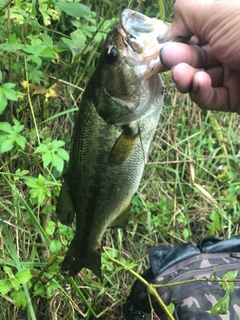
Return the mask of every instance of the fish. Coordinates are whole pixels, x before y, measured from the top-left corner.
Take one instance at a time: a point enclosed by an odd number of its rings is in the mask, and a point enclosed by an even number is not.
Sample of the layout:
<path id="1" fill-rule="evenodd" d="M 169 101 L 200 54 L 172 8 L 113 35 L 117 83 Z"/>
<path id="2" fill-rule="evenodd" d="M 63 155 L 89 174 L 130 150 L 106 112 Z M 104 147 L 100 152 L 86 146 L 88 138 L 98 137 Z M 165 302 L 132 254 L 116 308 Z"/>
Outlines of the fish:
<path id="1" fill-rule="evenodd" d="M 163 45 L 163 40 L 167 34 L 169 25 L 155 18 L 150 18 L 142 14 L 126 8 L 121 14 L 119 23 L 108 33 L 102 53 L 95 71 L 87 85 L 80 103 L 73 131 L 70 150 L 70 159 L 56 208 L 57 217 L 64 224 L 72 224 L 76 215 L 76 232 L 61 265 L 61 273 L 66 276 L 76 276 L 83 267 L 87 268 L 101 278 L 101 240 L 106 229 L 117 227 L 125 228 L 128 221 L 129 210 L 132 196 L 137 192 L 161 113 L 164 93 L 164 86 L 159 73 L 162 67 L 159 57 L 159 52 Z"/>

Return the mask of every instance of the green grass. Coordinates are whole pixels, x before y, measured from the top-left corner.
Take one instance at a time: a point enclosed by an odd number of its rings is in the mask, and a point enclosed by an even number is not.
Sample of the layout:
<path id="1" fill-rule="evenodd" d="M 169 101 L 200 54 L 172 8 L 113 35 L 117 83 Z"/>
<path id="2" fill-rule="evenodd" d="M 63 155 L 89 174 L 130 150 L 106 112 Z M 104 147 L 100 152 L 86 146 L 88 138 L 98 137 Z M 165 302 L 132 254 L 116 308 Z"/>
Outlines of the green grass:
<path id="1" fill-rule="evenodd" d="M 189 241 L 196 243 L 202 236 L 213 235 L 223 239 L 239 233 L 240 201 L 239 144 L 240 124 L 238 115 L 202 111 L 190 101 L 188 95 L 181 95 L 175 90 L 168 74 L 164 74 L 166 88 L 164 108 L 151 153 L 137 194 L 133 197 L 129 222 L 125 231 L 119 229 L 106 231 L 103 241 L 104 251 L 102 255 L 103 274 L 102 282 L 88 270 L 82 270 L 75 279 L 66 280 L 59 273 L 59 266 L 66 252 L 66 247 L 73 236 L 72 229 L 62 225 L 56 220 L 55 209 L 61 183 L 60 175 L 52 161 L 46 166 L 40 155 L 34 152 L 39 145 L 38 140 L 49 147 L 54 140 L 64 140 L 68 151 L 74 119 L 74 113 L 82 96 L 82 92 L 95 67 L 99 52 L 93 39 L 88 39 L 87 45 L 93 44 L 93 49 L 84 55 L 76 56 L 74 60 L 68 48 L 59 53 L 59 62 L 42 58 L 42 65 L 38 70 L 18 52 L 8 52 L 8 60 L 4 52 L 1 59 L 6 66 L 12 65 L 8 73 L 12 76 L 4 82 L 15 83 L 20 96 L 18 103 L 10 101 L 1 119 L 10 123 L 13 116 L 25 127 L 18 133 L 26 138 L 25 149 L 15 143 L 9 152 L 1 154 L 0 165 L 0 320 L 35 319 L 121 319 L 122 305 L 129 294 L 134 278 L 127 268 L 141 274 L 149 265 L 148 256 L 149 248 L 157 244 L 172 245 L 176 243 Z M 47 34 L 51 35 L 55 45 L 60 43 L 59 33 L 69 39 L 71 20 L 68 15 L 62 15 L 60 21 L 53 21 L 50 26 L 42 26 Z M 118 15 L 124 4 L 115 2 L 109 6 L 105 1 L 100 8 L 98 3 L 85 1 L 97 14 L 98 18 L 109 13 L 106 19 Z M 9 18 L 12 33 L 16 32 L 19 37 L 25 40 L 30 33 L 39 38 L 38 28 L 25 22 L 20 30 L 18 24 Z M 155 1 L 128 4 L 132 8 L 151 15 L 160 8 Z M 37 78 L 40 71 L 44 73 L 39 84 L 30 79 L 33 69 Z M 8 32 L 4 19 L 2 15 L 3 42 L 6 41 Z M 123 268 L 109 260 L 109 255 L 128 267 Z M 19 79 L 28 80 L 28 91 L 22 87 Z M 172 13 L 167 0 L 165 10 L 168 19 Z M 32 276 L 28 281 L 21 275 L 25 269 Z M 46 98 L 46 91 L 54 88 L 56 94 Z M 27 0 L 23 5 L 32 5 Z M 53 78 L 60 79 L 57 83 Z M 51 87 L 56 82 L 57 87 Z"/>

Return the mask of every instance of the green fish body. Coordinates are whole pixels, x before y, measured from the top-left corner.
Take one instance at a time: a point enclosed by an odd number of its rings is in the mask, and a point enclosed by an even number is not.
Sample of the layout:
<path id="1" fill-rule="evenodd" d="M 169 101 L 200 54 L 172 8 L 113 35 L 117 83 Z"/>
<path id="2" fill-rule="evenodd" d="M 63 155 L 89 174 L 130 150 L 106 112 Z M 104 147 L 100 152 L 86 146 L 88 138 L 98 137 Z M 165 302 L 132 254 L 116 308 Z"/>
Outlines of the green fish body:
<path id="1" fill-rule="evenodd" d="M 138 188 L 156 128 L 158 124 L 163 102 L 163 86 L 162 81 L 158 73 L 161 67 L 158 55 L 161 46 L 157 39 L 160 33 L 166 33 L 168 28 L 162 21 L 149 18 L 126 8 L 122 13 L 120 23 L 108 34 L 105 45 L 96 70 L 88 84 L 80 104 L 72 138 L 69 165 L 61 191 L 57 206 L 57 213 L 61 223 L 68 224 L 72 222 L 76 212 L 76 232 L 61 267 L 62 272 L 70 276 L 74 276 L 84 267 L 91 269 L 96 275 L 101 276 L 101 239 L 107 227 L 124 227 L 127 222 L 131 198 Z"/>

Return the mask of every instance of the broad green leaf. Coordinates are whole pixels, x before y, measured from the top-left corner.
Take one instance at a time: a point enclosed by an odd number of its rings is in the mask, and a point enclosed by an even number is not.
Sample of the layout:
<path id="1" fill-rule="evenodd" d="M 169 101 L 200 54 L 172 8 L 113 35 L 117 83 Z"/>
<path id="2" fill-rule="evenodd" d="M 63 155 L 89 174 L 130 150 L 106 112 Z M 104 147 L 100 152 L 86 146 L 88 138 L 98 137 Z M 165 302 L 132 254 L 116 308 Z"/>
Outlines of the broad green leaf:
<path id="1" fill-rule="evenodd" d="M 172 315 L 173 315 L 175 309 L 175 305 L 171 302 L 167 307 L 167 308 Z"/>
<path id="2" fill-rule="evenodd" d="M 20 135 L 18 135 L 15 140 L 18 146 L 21 146 L 19 147 L 23 150 L 25 150 L 26 138 L 24 136 Z"/>
<path id="3" fill-rule="evenodd" d="M 51 253 L 56 254 L 60 252 L 62 248 L 61 242 L 58 240 L 55 240 L 51 241 L 50 245 L 50 249 Z"/>
<path id="4" fill-rule="evenodd" d="M 17 101 L 18 99 L 16 90 L 10 89 L 16 85 L 12 83 L 4 83 L 1 87 L 2 92 L 8 100 Z"/>
<path id="5" fill-rule="evenodd" d="M 0 114 L 3 113 L 3 112 L 5 109 L 7 105 L 7 99 L 5 95 L 4 91 L 0 86 Z"/>
<path id="6" fill-rule="evenodd" d="M 39 281 L 34 287 L 34 294 L 38 296 L 45 297 L 45 288 L 43 284 Z"/>
<path id="7" fill-rule="evenodd" d="M 49 235 L 53 235 L 55 231 L 56 225 L 57 224 L 53 221 L 49 221 L 49 222 L 46 229 L 46 233 Z"/>
<path id="8" fill-rule="evenodd" d="M 51 24 L 51 18 L 49 14 L 47 14 L 45 10 L 41 9 L 41 6 L 39 10 L 41 12 L 43 19 L 44 25 L 48 26 L 49 25 Z"/>
<path id="9" fill-rule="evenodd" d="M 23 15 L 21 13 L 20 15 L 20 10 L 18 8 L 14 7 L 12 7 L 10 11 L 10 19 L 12 20 L 19 25 L 21 25 L 25 23 L 25 19 Z"/>
<path id="10" fill-rule="evenodd" d="M 30 79 L 33 83 L 40 84 L 41 80 L 42 75 L 43 77 L 43 72 L 41 71 L 37 68 L 32 68 L 31 71 L 30 69 L 28 73 L 29 77 L 29 81 Z"/>
<path id="11" fill-rule="evenodd" d="M 17 290 L 19 291 L 14 291 L 11 295 L 11 296 L 15 303 L 15 307 L 19 308 L 22 307 L 24 309 L 26 306 L 28 302 L 28 301 L 25 294 L 23 290 Z"/>
<path id="12" fill-rule="evenodd" d="M 43 19 L 45 25 L 47 26 L 51 24 L 51 19 L 56 20 L 60 19 L 59 18 L 59 12 L 53 9 L 49 8 L 49 5 L 47 4 L 42 4 L 39 9 L 40 13 L 41 12 Z"/>
<path id="13" fill-rule="evenodd" d="M 54 154 L 52 160 L 52 165 L 60 172 L 62 172 L 63 171 L 64 163 L 63 159 L 58 155 L 56 154 Z"/>
<path id="14" fill-rule="evenodd" d="M 229 306 L 229 291 L 227 291 L 225 295 L 212 307 L 209 313 L 212 314 L 228 314 Z"/>
<path id="15" fill-rule="evenodd" d="M 36 46 L 28 44 L 25 44 L 22 50 L 27 53 L 32 55 L 36 54 Z"/>
<path id="16" fill-rule="evenodd" d="M 26 181 L 26 185 L 31 188 L 37 188 L 38 186 L 38 184 L 36 180 L 34 179 L 30 179 Z"/>
<path id="17" fill-rule="evenodd" d="M 0 86 L 6 90 L 9 89 L 11 89 L 17 85 L 13 83 L 5 83 Z"/>
<path id="18" fill-rule="evenodd" d="M 18 271 L 15 276 L 19 283 L 24 284 L 26 283 L 33 277 L 30 271 L 30 269 L 23 269 L 25 270 Z"/>
<path id="19" fill-rule="evenodd" d="M 82 30 L 78 29 L 70 34 L 71 38 L 72 39 L 63 38 L 63 37 L 61 38 L 64 43 L 68 46 L 72 53 L 73 59 L 74 59 L 76 55 L 78 55 L 82 51 L 86 44 L 87 38 L 85 34 L 84 34 Z M 87 51 L 89 50 L 85 50 L 85 54 Z"/>
<path id="20" fill-rule="evenodd" d="M 51 192 L 49 188 L 45 187 L 44 189 L 44 193 L 49 197 L 51 197 Z"/>
<path id="21" fill-rule="evenodd" d="M 37 65 L 37 67 L 40 67 L 42 63 L 42 59 L 37 56 L 31 55 L 30 54 L 27 58 L 27 62 L 30 62 L 31 61 Z"/>
<path id="22" fill-rule="evenodd" d="M 13 177 L 14 181 L 19 181 L 19 177 L 24 176 L 26 176 L 29 172 L 29 170 L 21 170 L 19 167 L 15 172 L 16 176 Z M 1 141 L 0 143 L 1 145 Z"/>
<path id="23" fill-rule="evenodd" d="M 17 38 L 16 33 L 12 33 L 14 34 L 10 34 L 8 38 L 8 42 L 11 44 L 18 43 L 18 42 Z"/>
<path id="24" fill-rule="evenodd" d="M 44 177 L 40 174 L 38 176 L 38 180 L 39 186 L 44 186 L 45 185 L 45 181 Z"/>
<path id="25" fill-rule="evenodd" d="M 12 286 L 15 290 L 19 290 L 21 286 L 17 279 L 16 279 L 14 275 L 10 276 L 9 276 Z"/>
<path id="26" fill-rule="evenodd" d="M 49 189 L 45 187 L 39 187 L 35 189 L 32 189 L 28 192 L 30 193 L 32 198 L 37 198 L 39 206 L 40 205 L 42 205 L 47 195 L 49 198 L 51 195 L 51 193 Z"/>
<path id="27" fill-rule="evenodd" d="M 215 211 L 213 210 L 210 214 L 210 219 L 212 220 L 211 227 L 209 231 L 210 236 L 211 235 L 214 235 L 216 231 L 216 230 L 220 228 L 220 221 L 219 214 Z"/>
<path id="28" fill-rule="evenodd" d="M 52 143 L 52 148 L 57 149 L 65 145 L 65 142 L 61 140 L 53 140 Z"/>
<path id="29" fill-rule="evenodd" d="M 39 146 L 35 149 L 34 153 L 45 153 L 49 151 L 49 147 L 45 144 L 40 144 L 40 146 Z"/>
<path id="30" fill-rule="evenodd" d="M 42 205 L 47 195 L 47 197 L 49 197 L 51 196 L 51 192 L 45 185 L 46 182 L 44 178 L 40 173 L 36 182 L 36 180 L 34 181 L 28 180 L 30 181 L 26 181 L 26 184 L 30 187 L 29 194 L 31 195 L 31 199 L 34 199 L 38 201 L 38 204 Z"/>
<path id="31" fill-rule="evenodd" d="M 23 45 L 19 43 L 12 43 L 12 44 L 8 42 L 5 43 L 1 44 L 0 45 L 0 50 L 4 52 L 9 52 L 19 54 L 19 50 L 22 50 Z"/>
<path id="32" fill-rule="evenodd" d="M 44 214 L 49 215 L 53 213 L 56 213 L 56 206 L 54 205 L 48 205 L 44 207 L 41 212 Z"/>
<path id="33" fill-rule="evenodd" d="M 43 191 L 39 189 L 38 192 L 37 197 L 39 206 L 40 205 L 42 205 L 46 197 Z"/>
<path id="34" fill-rule="evenodd" d="M 60 234 L 65 236 L 66 237 L 68 241 L 71 241 L 72 240 L 74 236 L 73 229 L 70 227 L 60 223 L 61 222 L 58 222 L 58 226 Z"/>
<path id="35" fill-rule="evenodd" d="M 8 280 L 0 280 L 0 293 L 5 295 L 6 294 L 11 290 L 12 286 L 11 282 Z"/>
<path id="36" fill-rule="evenodd" d="M 105 261 L 104 261 L 103 265 L 108 271 L 112 271 L 113 269 L 113 264 L 111 262 Z"/>
<path id="37" fill-rule="evenodd" d="M 53 292 L 56 291 L 59 287 L 57 286 L 60 286 L 56 283 L 52 281 L 48 281 L 47 283 L 47 287 L 46 294 L 48 299 L 52 298 Z M 51 268 L 52 267 L 48 268 L 51 269 Z"/>
<path id="38" fill-rule="evenodd" d="M 44 167 L 45 169 L 52 161 L 52 154 L 49 152 L 47 152 L 42 155 L 42 159 Z"/>
<path id="39" fill-rule="evenodd" d="M 0 130 L 1 130 L 8 133 L 12 133 L 14 131 L 12 126 L 7 122 L 0 122 Z"/>
<path id="40" fill-rule="evenodd" d="M 15 118 L 14 117 L 13 121 L 15 125 L 14 127 L 13 127 L 15 132 L 18 133 L 19 133 L 23 130 L 24 126 L 25 125 L 21 125 L 19 121 Z"/>
<path id="41" fill-rule="evenodd" d="M 41 57 L 46 58 L 52 59 L 56 59 L 55 52 L 55 50 L 49 47 L 45 47 L 47 48 L 43 49 L 40 55 Z"/>
<path id="42" fill-rule="evenodd" d="M 5 91 L 3 91 L 5 95 L 5 97 L 9 100 L 13 101 L 17 101 L 18 99 L 17 92 L 15 90 L 9 89 L 7 89 L 1 88 Z"/>
<path id="43" fill-rule="evenodd" d="M 59 150 L 58 148 L 58 155 L 66 161 L 70 160 L 69 159 L 69 155 L 68 152 L 64 149 L 60 148 Z"/>
<path id="44" fill-rule="evenodd" d="M 23 170 L 25 169 L 21 170 L 20 168 L 18 169 L 14 172 L 18 175 L 24 176 L 28 174 L 29 172 L 29 170 Z"/>
<path id="45" fill-rule="evenodd" d="M 91 12 L 90 8 L 83 4 L 79 3 L 72 3 L 60 2 L 54 1 L 55 3 L 61 10 L 69 15 L 76 17 L 83 17 L 88 16 Z"/>
<path id="46" fill-rule="evenodd" d="M 13 142 L 12 139 L 7 139 L 3 141 L 0 146 L 0 153 L 8 152 L 8 151 L 12 150 L 13 146 Z"/>
<path id="47" fill-rule="evenodd" d="M 234 271 L 229 271 L 223 275 L 222 280 L 226 280 L 228 279 L 233 280 L 237 278 L 238 272 L 237 270 L 232 270 Z M 225 290 L 229 290 L 229 292 L 233 292 L 234 290 L 234 283 L 232 282 L 222 282 L 220 283 L 223 289 Z"/>
<path id="48" fill-rule="evenodd" d="M 31 198 L 36 199 L 37 198 L 38 199 L 39 194 L 39 190 L 35 188 L 36 189 L 30 189 L 29 192 L 30 196 L 31 194 Z M 44 201 L 45 197 L 44 195 L 44 198 L 42 202 L 41 201 L 41 205 L 43 201 Z"/>
<path id="49" fill-rule="evenodd" d="M 229 271 L 223 275 L 222 279 L 224 280 L 229 279 L 233 280 L 236 279 L 238 274 L 238 270 L 231 270 L 233 271 Z"/>
<path id="50" fill-rule="evenodd" d="M 44 45 L 49 46 L 47 47 L 53 48 L 53 41 L 51 37 L 47 34 L 42 34 L 41 37 L 43 41 Z"/>
<path id="51" fill-rule="evenodd" d="M 183 236 L 186 241 L 189 237 L 190 236 L 189 231 L 187 228 L 184 228 L 183 232 Z"/>

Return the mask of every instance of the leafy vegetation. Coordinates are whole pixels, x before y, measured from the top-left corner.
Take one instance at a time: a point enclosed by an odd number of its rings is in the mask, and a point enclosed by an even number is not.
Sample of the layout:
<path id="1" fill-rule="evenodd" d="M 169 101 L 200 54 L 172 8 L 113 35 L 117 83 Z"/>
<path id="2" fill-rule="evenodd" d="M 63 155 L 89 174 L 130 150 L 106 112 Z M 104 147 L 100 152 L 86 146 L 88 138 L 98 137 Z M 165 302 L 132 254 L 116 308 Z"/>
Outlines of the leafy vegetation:
<path id="1" fill-rule="evenodd" d="M 104 240 L 105 251 L 102 255 L 103 277 L 101 282 L 89 270 L 81 271 L 77 278 L 66 281 L 59 273 L 59 265 L 73 236 L 73 230 L 56 220 L 55 207 L 61 184 L 61 176 L 68 159 L 68 154 L 75 113 L 85 87 L 96 65 L 100 50 L 99 45 L 111 27 L 117 21 L 122 8 L 129 7 L 151 16 L 165 17 L 170 21 L 172 14 L 172 1 L 166 1 L 91 1 L 40 0 L 36 2 L 28 0 L 9 1 L 0 0 L 0 54 L 1 58 L 0 71 L 0 243 L 0 319 L 119 319 L 121 315 L 121 306 L 129 292 L 134 279 L 125 269 L 134 269 L 138 274 L 148 266 L 148 248 L 158 243 L 171 244 L 181 241 L 196 241 L 204 235 L 214 235 L 226 238 L 239 232 L 240 204 L 240 183 L 238 166 L 239 158 L 239 119 L 237 115 L 201 111 L 185 96 L 176 92 L 168 74 L 164 75 L 166 87 L 165 104 L 162 117 L 139 191 L 133 198 L 129 224 L 125 233 L 121 230 L 107 231 Z M 128 267 L 124 268 L 111 262 L 108 255 Z"/>

